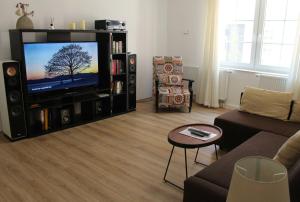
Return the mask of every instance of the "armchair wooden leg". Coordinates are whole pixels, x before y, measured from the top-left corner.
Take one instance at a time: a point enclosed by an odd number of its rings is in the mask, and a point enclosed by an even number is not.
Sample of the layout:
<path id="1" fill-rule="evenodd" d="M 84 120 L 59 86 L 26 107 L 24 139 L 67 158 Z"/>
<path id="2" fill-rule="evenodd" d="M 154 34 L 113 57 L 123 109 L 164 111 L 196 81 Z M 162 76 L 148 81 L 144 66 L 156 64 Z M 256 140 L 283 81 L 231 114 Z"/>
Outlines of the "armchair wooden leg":
<path id="1" fill-rule="evenodd" d="M 189 113 L 191 113 L 192 106 L 193 102 L 193 91 L 191 91 L 190 94 L 190 100 Z"/>
<path id="2" fill-rule="evenodd" d="M 159 95 L 157 93 L 156 98 L 156 99 L 155 103 L 156 101 L 155 105 L 156 109 L 156 113 L 160 112 L 159 111 L 158 98 Z"/>

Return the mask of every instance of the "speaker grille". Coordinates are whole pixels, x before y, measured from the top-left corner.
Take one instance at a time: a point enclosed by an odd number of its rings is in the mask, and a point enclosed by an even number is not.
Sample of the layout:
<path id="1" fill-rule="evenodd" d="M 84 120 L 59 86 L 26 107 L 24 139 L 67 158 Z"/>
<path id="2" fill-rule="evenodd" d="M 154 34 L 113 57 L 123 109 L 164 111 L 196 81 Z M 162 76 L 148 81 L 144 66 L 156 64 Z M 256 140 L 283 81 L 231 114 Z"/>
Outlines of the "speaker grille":
<path id="1" fill-rule="evenodd" d="M 11 114 L 13 117 L 17 117 L 21 115 L 22 115 L 22 107 L 19 105 L 15 105 L 17 106 L 13 106 L 11 109 Z"/>
<path id="2" fill-rule="evenodd" d="M 21 100 L 21 93 L 19 91 L 13 90 L 15 91 L 11 91 L 9 94 L 9 101 L 12 103 L 19 103 Z"/>
<path id="3" fill-rule="evenodd" d="M 10 87 L 14 87 L 18 85 L 18 79 L 16 77 L 12 77 L 7 79 L 8 84 Z"/>
<path id="4" fill-rule="evenodd" d="M 17 71 L 16 67 L 12 66 L 8 66 L 10 67 L 7 67 L 6 71 L 4 72 L 6 72 L 6 76 L 11 77 L 15 77 L 17 75 Z"/>

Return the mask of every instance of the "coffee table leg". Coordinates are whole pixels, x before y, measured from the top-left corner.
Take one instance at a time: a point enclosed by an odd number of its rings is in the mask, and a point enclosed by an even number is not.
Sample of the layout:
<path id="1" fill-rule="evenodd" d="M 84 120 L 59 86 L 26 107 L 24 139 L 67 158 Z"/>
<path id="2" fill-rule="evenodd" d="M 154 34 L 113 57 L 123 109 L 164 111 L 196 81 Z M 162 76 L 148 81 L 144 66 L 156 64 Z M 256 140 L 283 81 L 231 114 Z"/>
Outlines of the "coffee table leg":
<path id="1" fill-rule="evenodd" d="M 199 150 L 199 149 L 198 147 L 196 154 L 194 162 L 197 164 L 198 164 L 205 166 L 209 166 L 205 164 L 197 161 L 198 154 Z M 218 153 L 217 146 L 218 145 L 214 144 L 215 150 L 216 160 L 218 160 Z"/>
<path id="2" fill-rule="evenodd" d="M 183 188 L 168 180 L 166 178 L 170 163 L 174 150 L 175 146 L 173 146 L 168 162 L 166 170 L 164 176 L 164 182 L 168 183 L 182 190 L 184 190 Z M 185 155 L 185 165 L 186 179 L 188 178 L 187 164 L 187 160 L 186 149 L 184 149 Z"/>
<path id="3" fill-rule="evenodd" d="M 218 153 L 216 144 L 214 144 L 216 157 L 216 160 L 218 160 Z"/>
<path id="4" fill-rule="evenodd" d="M 167 182 L 166 177 L 169 167 L 170 163 L 174 150 L 175 145 L 174 147 L 173 145 L 171 152 L 168 162 L 166 170 L 164 176 L 164 180 L 166 183 L 166 180 Z"/>
<path id="5" fill-rule="evenodd" d="M 188 178 L 188 174 L 187 165 L 187 159 L 186 148 L 184 148 L 185 156 L 185 162 L 186 176 L 186 180 Z"/>
<path id="6" fill-rule="evenodd" d="M 197 160 L 199 149 L 198 147 L 194 161 L 196 164 L 197 162 Z"/>

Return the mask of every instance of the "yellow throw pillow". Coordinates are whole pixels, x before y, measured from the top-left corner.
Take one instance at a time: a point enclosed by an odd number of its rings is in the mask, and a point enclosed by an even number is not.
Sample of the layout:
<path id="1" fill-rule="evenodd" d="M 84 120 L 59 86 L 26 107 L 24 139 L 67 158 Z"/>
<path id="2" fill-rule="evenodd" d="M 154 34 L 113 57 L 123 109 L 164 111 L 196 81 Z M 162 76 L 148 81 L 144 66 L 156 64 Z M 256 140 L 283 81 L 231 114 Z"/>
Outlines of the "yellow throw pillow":
<path id="1" fill-rule="evenodd" d="M 290 121 L 295 122 L 300 122 L 300 101 L 295 101 L 293 106 L 291 115 L 290 120 Z"/>
<path id="2" fill-rule="evenodd" d="M 298 132 L 288 139 L 281 147 L 278 151 L 274 158 L 274 160 L 277 160 L 287 168 L 289 168 L 293 166 L 300 157 L 300 131 L 298 131 Z"/>
<path id="3" fill-rule="evenodd" d="M 242 97 L 240 109 L 243 111 L 263 116 L 279 119 L 283 120 L 287 120 L 288 118 L 291 103 L 293 94 L 288 92 L 280 92 L 267 90 L 256 88 L 250 87 L 246 87 Z"/>

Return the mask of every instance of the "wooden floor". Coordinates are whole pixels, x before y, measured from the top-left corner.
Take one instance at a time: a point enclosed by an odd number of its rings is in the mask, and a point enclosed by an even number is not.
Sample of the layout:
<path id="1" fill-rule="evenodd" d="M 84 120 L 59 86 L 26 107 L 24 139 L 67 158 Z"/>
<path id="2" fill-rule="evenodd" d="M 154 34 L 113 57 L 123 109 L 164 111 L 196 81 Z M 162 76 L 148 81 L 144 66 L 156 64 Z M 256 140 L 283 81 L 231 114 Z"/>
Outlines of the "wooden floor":
<path id="1" fill-rule="evenodd" d="M 163 182 L 162 180 L 171 148 L 167 140 L 168 131 L 182 124 L 195 123 L 212 123 L 214 118 L 225 111 L 207 109 L 194 105 L 192 113 L 154 113 L 152 102 L 138 103 L 137 111 L 124 115 L 39 137 L 11 143 L 1 135 L 0 140 L 0 201 L 56 201 L 68 201 L 72 202 L 79 201 L 164 201 L 176 202 L 182 201 L 183 192 Z M 175 149 L 167 178 L 181 185 L 185 177 L 183 153 L 183 149 Z M 208 164 L 215 161 L 213 146 L 200 149 L 198 160 Z M 195 150 L 188 150 L 189 176 L 202 169 L 200 165 L 193 164 Z"/>

